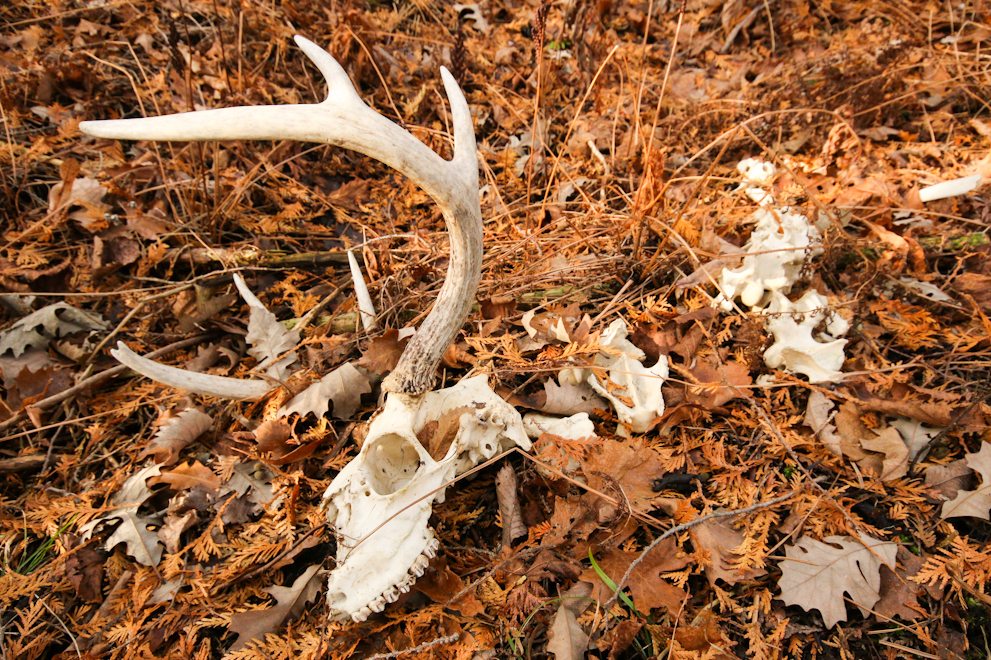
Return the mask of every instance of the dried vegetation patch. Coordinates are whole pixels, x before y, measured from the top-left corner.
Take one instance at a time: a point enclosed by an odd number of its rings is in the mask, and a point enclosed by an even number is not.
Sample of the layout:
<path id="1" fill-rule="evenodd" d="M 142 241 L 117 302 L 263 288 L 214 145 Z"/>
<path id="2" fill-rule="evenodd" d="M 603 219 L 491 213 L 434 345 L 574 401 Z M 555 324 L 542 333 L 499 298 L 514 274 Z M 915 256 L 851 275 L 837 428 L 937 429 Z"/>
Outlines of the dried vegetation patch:
<path id="1" fill-rule="evenodd" d="M 502 2 L 450 6 L 427 2 L 233 3 L 171 1 L 7 3 L 0 10 L 0 215 L 0 376 L 0 646 L 12 657 L 512 657 L 601 658 L 988 657 L 991 502 L 991 239 L 990 17 L 980 3 L 869 2 Z M 364 623 L 331 623 L 320 591 L 336 542 L 320 507 L 321 493 L 360 447 L 382 377 L 394 367 L 404 342 L 396 330 L 420 322 L 443 278 L 447 259 L 443 221 L 426 195 L 402 177 L 350 151 L 287 142 L 174 144 L 96 140 L 80 135 L 78 122 L 236 105 L 311 102 L 325 94 L 290 39 L 298 31 L 328 48 L 350 74 L 363 99 L 445 156 L 451 149 L 438 66 L 451 68 L 473 109 L 480 156 L 486 258 L 477 307 L 444 360 L 446 382 L 482 372 L 505 399 L 522 411 L 588 414 L 595 435 L 570 439 L 545 431 L 533 446 L 452 485 L 431 519 L 441 549 L 412 591 Z M 762 312 L 714 306 L 721 269 L 738 267 L 759 204 L 742 192 L 737 163 L 751 156 L 776 166 L 768 194 L 814 223 L 823 240 L 803 261 L 794 293 L 815 289 L 848 324 L 841 381 L 815 384 L 763 362 L 770 339 Z M 261 403 L 226 403 L 137 379 L 108 354 L 117 340 L 167 363 L 217 375 L 247 377 L 260 360 L 249 348 L 248 311 L 233 284 L 238 271 L 277 320 L 295 319 L 300 370 Z M 661 412 L 631 431 L 614 411 L 635 405 L 641 380 L 622 388 L 605 332 L 618 318 L 644 365 L 667 364 Z M 381 330 L 363 333 L 345 256 L 360 253 Z M 311 382 L 353 361 L 346 378 L 284 420 L 275 414 Z M 977 183 L 967 194 L 922 203 L 924 186 L 970 175 Z"/>

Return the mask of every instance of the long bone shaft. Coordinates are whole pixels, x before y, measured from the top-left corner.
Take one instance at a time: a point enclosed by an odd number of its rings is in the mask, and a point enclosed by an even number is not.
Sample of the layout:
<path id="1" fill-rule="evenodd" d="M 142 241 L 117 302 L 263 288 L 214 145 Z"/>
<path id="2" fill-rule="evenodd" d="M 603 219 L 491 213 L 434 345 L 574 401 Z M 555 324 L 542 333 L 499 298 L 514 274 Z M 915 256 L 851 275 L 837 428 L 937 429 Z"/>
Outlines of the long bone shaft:
<path id="1" fill-rule="evenodd" d="M 190 141 L 215 140 L 293 140 L 331 144 L 361 153 L 387 164 L 414 182 L 432 197 L 441 208 L 449 234 L 450 256 L 447 274 L 433 308 L 407 346 L 397 366 L 383 384 L 384 390 L 419 395 L 431 389 L 442 355 L 460 329 L 471 308 L 480 277 L 482 252 L 482 224 L 479 200 L 476 144 L 468 103 L 453 76 L 442 66 L 441 75 L 451 108 L 454 139 L 453 158 L 447 162 L 404 129 L 365 105 L 344 70 L 330 54 L 302 36 L 295 36 L 296 43 L 321 72 L 329 85 L 328 97 L 322 103 L 226 108 L 146 118 L 81 122 L 79 130 L 93 137 L 135 140 Z"/>

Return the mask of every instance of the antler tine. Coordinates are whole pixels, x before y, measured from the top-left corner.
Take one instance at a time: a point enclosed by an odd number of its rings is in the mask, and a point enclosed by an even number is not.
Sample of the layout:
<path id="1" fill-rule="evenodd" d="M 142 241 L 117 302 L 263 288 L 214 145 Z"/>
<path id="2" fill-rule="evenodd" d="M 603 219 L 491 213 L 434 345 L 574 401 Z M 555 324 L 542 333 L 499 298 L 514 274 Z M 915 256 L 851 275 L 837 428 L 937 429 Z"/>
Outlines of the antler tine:
<path id="1" fill-rule="evenodd" d="M 261 140 L 293 140 L 331 144 L 362 153 L 397 170 L 425 190 L 441 206 L 450 238 L 450 259 L 446 278 L 433 308 L 408 345 L 397 366 L 383 384 L 385 390 L 419 395 L 431 388 L 440 358 L 463 324 L 473 301 L 481 273 L 482 229 L 478 187 L 478 167 L 474 132 L 468 103 L 453 76 L 442 66 L 441 75 L 451 108 L 454 139 L 454 156 L 447 162 L 404 129 L 371 109 L 362 101 L 343 68 L 329 53 L 305 38 L 296 35 L 295 42 L 320 71 L 329 85 L 328 97 L 322 103 L 247 107 L 243 106 L 145 118 L 81 122 L 80 130 L 90 136 L 115 139 L 182 141 L 256 139 Z"/>

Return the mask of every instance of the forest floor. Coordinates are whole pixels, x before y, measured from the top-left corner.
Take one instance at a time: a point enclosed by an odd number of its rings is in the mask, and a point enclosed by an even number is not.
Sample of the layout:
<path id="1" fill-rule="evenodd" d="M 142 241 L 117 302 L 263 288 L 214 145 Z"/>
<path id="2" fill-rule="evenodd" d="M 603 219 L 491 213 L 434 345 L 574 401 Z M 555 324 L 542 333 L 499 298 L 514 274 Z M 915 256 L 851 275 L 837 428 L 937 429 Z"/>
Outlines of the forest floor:
<path id="1" fill-rule="evenodd" d="M 3 658 L 348 658 L 985 658 L 991 656 L 991 433 L 991 205 L 991 16 L 982 2 L 610 1 L 479 0 L 478 4 L 337 0 L 269 3 L 186 0 L 54 0 L 0 5 L 0 288 L 0 646 Z M 445 275 L 448 242 L 438 207 L 409 180 L 364 156 L 328 146 L 290 142 L 132 142 L 85 137 L 78 122 L 229 106 L 315 102 L 326 94 L 322 78 L 291 41 L 297 32 L 326 47 L 345 67 L 363 100 L 447 158 L 450 118 L 438 68 L 447 65 L 466 93 L 478 137 L 485 256 L 477 303 L 441 367 L 444 385 L 479 373 L 521 413 L 588 414 L 595 431 L 578 438 L 550 432 L 451 486 L 431 515 L 440 550 L 410 592 L 361 623 L 334 621 L 322 592 L 338 546 L 320 499 L 336 473 L 356 455 L 402 345 L 396 330 L 421 323 Z M 846 321 L 849 330 L 806 326 L 804 346 L 771 360 L 773 316 L 739 302 L 714 304 L 725 273 L 757 263 L 733 252 L 753 247 L 761 213 L 812 222 L 784 293 L 819 292 L 829 309 L 813 319 Z M 118 341 L 171 365 L 242 379 L 258 364 L 246 341 L 250 313 L 233 285 L 236 272 L 276 317 L 300 330 L 294 376 L 255 404 L 192 394 L 138 376 L 109 355 Z M 662 407 L 636 425 L 621 416 L 633 395 L 656 396 L 657 385 L 607 372 L 606 328 L 629 331 L 630 369 L 667 365 Z M 347 366 L 349 387 L 280 420 L 278 409 L 319 376 Z M 374 331 L 361 327 L 345 251 L 358 255 L 378 316 Z M 813 384 L 809 364 L 829 351 L 843 364 Z M 955 195 L 929 201 L 929 185 L 965 178 Z"/>

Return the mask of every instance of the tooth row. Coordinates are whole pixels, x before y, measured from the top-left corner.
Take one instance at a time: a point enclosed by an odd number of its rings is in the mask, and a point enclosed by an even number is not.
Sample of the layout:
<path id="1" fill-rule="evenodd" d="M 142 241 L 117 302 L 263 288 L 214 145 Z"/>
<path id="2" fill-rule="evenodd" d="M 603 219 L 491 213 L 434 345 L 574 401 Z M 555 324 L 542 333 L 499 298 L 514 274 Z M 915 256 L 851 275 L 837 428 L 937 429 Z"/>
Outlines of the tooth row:
<path id="1" fill-rule="evenodd" d="M 351 614 L 351 619 L 358 623 L 366 621 L 371 614 L 383 611 L 387 604 L 395 602 L 401 595 L 409 592 L 417 578 L 421 577 L 429 564 L 430 559 L 436 556 L 439 546 L 439 542 L 432 529 L 428 528 L 427 532 L 428 538 L 426 546 L 419 556 L 415 559 L 404 578 L 397 584 L 384 591 L 381 595 L 362 608 Z"/>

